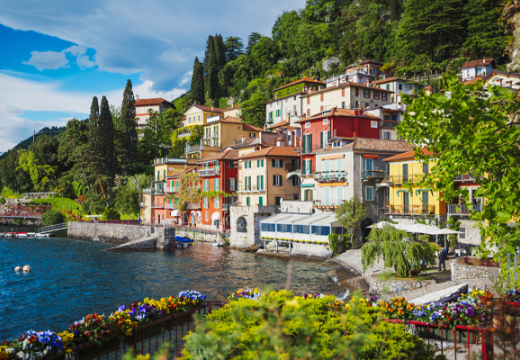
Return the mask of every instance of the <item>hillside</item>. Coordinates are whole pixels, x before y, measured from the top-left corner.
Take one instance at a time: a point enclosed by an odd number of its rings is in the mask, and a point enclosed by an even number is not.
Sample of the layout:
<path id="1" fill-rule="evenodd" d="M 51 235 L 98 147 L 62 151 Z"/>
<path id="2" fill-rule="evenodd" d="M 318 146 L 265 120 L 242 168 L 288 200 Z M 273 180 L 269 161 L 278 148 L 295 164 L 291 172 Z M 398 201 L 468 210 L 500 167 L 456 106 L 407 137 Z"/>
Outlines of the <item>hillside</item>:
<path id="1" fill-rule="evenodd" d="M 34 139 L 36 142 L 39 136 L 46 135 L 52 137 L 54 137 L 61 134 L 62 133 L 66 130 L 66 126 L 61 127 L 57 127 L 53 126 L 52 128 L 45 127 L 35 134 L 35 139 Z M 33 143 L 33 137 L 31 134 L 31 136 L 17 144 L 14 148 L 21 149 L 28 149 L 29 145 Z M 7 156 L 8 152 L 3 152 L 5 153 L 0 153 L 0 160 L 4 159 Z"/>

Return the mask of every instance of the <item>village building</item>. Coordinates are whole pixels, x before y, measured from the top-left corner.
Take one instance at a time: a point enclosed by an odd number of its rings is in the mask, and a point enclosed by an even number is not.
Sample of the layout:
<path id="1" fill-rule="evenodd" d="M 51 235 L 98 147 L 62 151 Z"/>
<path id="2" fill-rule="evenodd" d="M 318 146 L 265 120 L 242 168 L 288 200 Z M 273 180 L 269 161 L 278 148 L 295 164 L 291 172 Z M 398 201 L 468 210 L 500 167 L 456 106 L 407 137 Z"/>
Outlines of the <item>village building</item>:
<path id="1" fill-rule="evenodd" d="M 165 112 L 169 109 L 175 109 L 175 106 L 170 102 L 162 98 L 158 98 L 140 99 L 138 95 L 136 95 L 135 105 L 136 111 L 136 121 L 138 130 L 143 130 L 146 125 L 150 115 L 150 113 L 161 113 Z"/>
<path id="2" fill-rule="evenodd" d="M 494 69 L 496 65 L 494 59 L 491 58 L 487 59 L 486 58 L 479 60 L 474 60 L 466 62 L 462 67 L 461 78 L 462 82 L 473 80 L 478 77 L 482 78 L 491 73 L 493 69 Z"/>

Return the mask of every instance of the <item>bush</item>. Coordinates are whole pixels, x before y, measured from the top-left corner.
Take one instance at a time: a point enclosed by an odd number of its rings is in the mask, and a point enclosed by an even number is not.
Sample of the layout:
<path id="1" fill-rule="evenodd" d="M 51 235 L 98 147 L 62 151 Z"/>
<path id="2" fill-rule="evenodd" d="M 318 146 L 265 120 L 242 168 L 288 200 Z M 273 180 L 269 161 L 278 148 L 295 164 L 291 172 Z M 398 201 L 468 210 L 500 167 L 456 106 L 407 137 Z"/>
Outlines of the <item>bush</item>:
<path id="1" fill-rule="evenodd" d="M 381 320 L 381 313 L 354 299 L 348 306 L 336 300 L 334 296 L 316 297 L 296 297 L 290 292 L 284 290 L 277 292 L 272 292 L 256 301 L 242 298 L 235 301 L 203 318 L 198 317 L 195 330 L 188 335 L 183 354 L 187 359 L 348 359 L 435 359 L 434 352 L 427 349 L 425 342 L 405 331 L 404 325 L 391 324 Z"/>
<path id="2" fill-rule="evenodd" d="M 81 206 L 77 202 L 73 200 L 68 198 L 58 197 L 53 197 L 55 198 L 35 199 L 29 202 L 29 204 L 46 204 L 51 205 L 53 209 L 60 210 L 66 210 L 78 216 L 81 211 Z"/>
<path id="3" fill-rule="evenodd" d="M 104 211 L 102 215 L 103 215 L 102 218 L 103 221 L 112 220 L 118 220 L 120 219 L 120 215 L 115 208 L 111 207 L 107 207 Z"/>
<path id="4" fill-rule="evenodd" d="M 41 218 L 42 224 L 45 226 L 49 226 L 57 224 L 60 224 L 64 222 L 64 218 L 61 212 L 55 209 L 50 209 L 44 213 Z"/>
<path id="5" fill-rule="evenodd" d="M 6 203 L 6 199 L 4 198 L 0 198 L 0 204 L 5 204 Z"/>

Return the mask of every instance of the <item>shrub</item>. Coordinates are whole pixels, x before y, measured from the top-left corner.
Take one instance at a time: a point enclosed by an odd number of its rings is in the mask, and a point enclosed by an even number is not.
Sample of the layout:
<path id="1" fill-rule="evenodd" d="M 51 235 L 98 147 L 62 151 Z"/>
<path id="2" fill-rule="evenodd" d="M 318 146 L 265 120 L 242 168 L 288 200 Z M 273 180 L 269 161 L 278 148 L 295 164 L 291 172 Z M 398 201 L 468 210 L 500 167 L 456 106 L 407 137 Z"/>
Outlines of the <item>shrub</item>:
<path id="1" fill-rule="evenodd" d="M 64 218 L 61 212 L 55 209 L 50 209 L 44 213 L 41 218 L 42 224 L 45 226 L 49 226 L 62 223 L 64 222 Z"/>
<path id="2" fill-rule="evenodd" d="M 188 335 L 182 355 L 188 359 L 356 359 L 435 359 L 434 352 L 428 349 L 424 341 L 405 331 L 405 326 L 398 324 L 391 324 L 381 320 L 382 313 L 354 300 L 346 306 L 332 296 L 316 297 L 296 297 L 290 292 L 283 290 L 278 292 L 273 292 L 257 300 L 239 299 L 218 310 L 212 312 L 204 318 L 198 316 L 195 330 Z"/>
<path id="3" fill-rule="evenodd" d="M 4 198 L 0 198 L 0 204 L 5 204 L 6 203 L 6 199 Z"/>
<path id="4" fill-rule="evenodd" d="M 119 220 L 120 218 L 120 216 L 116 209 L 112 207 L 106 207 L 102 215 L 102 219 L 103 221 L 112 220 Z"/>
<path id="5" fill-rule="evenodd" d="M 37 199 L 32 200 L 29 204 L 46 204 L 51 205 L 53 209 L 60 210 L 66 210 L 78 216 L 81 211 L 81 206 L 75 201 L 68 198 L 56 197 L 53 198 Z"/>

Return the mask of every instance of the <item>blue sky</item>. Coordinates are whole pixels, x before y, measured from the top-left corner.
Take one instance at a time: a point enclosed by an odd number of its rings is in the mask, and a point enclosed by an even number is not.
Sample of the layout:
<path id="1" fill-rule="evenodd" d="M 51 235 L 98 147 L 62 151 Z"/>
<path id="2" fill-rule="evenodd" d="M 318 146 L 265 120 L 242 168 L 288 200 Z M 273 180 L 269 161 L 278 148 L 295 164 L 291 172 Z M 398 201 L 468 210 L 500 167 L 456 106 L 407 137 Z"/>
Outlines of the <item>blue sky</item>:
<path id="1" fill-rule="evenodd" d="M 111 104 L 120 105 L 127 78 L 132 80 L 134 91 L 140 98 L 159 97 L 171 100 L 188 90 L 195 55 L 202 61 L 207 35 L 219 33 L 223 36 L 240 36 L 245 41 L 248 34 L 254 31 L 270 36 L 271 28 L 277 16 L 284 11 L 302 8 L 306 0 L 227 0 L 221 1 L 203 0 L 181 1 L 152 0 L 147 2 L 131 0 L 89 0 L 81 2 L 50 0 L 44 2 L 0 0 L 0 38 L 2 42 L 0 57 L 0 152 L 6 151 L 44 126 L 62 126 L 72 117 L 87 118 L 92 97 L 106 95 Z"/>

